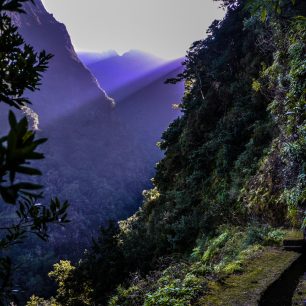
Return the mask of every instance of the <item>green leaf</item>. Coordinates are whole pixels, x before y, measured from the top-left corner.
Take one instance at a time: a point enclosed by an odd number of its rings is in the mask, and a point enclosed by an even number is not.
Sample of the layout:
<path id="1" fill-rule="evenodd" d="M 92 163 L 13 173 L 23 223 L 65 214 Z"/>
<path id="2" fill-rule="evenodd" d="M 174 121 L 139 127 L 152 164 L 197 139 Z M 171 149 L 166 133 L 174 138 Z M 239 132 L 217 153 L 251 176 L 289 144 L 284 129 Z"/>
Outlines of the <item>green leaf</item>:
<path id="1" fill-rule="evenodd" d="M 15 184 L 14 187 L 15 188 L 19 190 L 23 189 L 28 190 L 35 190 L 42 189 L 43 186 L 38 184 L 31 183 L 25 182 L 20 182 L 22 183 Z"/>
<path id="2" fill-rule="evenodd" d="M 29 175 L 40 175 L 38 176 L 42 175 L 41 171 L 37 169 L 28 167 L 21 166 L 17 166 L 19 167 L 16 167 L 15 171 L 21 173 Z"/>
<path id="3" fill-rule="evenodd" d="M 10 188 L 6 187 L 0 187 L 0 194 L 4 201 L 8 203 L 9 204 L 15 204 L 17 199 L 17 192 L 14 190 Z"/>
<path id="4" fill-rule="evenodd" d="M 262 9 L 261 14 L 261 18 L 262 22 L 265 22 L 267 18 L 267 15 L 268 13 L 266 9 Z"/>
<path id="5" fill-rule="evenodd" d="M 11 127 L 11 128 L 15 128 L 16 124 L 17 126 L 17 121 L 15 116 L 13 112 L 11 110 L 9 113 L 9 123 Z"/>

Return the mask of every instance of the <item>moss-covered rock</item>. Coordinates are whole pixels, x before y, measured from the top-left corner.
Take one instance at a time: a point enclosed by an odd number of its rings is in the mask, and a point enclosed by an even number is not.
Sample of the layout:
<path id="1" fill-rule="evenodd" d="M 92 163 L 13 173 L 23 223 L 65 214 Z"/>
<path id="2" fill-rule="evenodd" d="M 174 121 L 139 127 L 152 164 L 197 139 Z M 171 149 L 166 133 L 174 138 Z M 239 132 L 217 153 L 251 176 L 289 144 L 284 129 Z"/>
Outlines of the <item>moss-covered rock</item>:
<path id="1" fill-rule="evenodd" d="M 284 251 L 279 248 L 272 248 L 270 247 L 265 249 L 254 258 L 249 260 L 245 265 L 242 273 L 238 273 L 231 275 L 222 281 L 212 281 L 208 283 L 209 292 L 195 304 L 198 306 L 216 306 L 220 305 L 233 306 L 248 306 L 257 305 L 263 293 L 275 280 L 279 278 L 284 271 L 301 255 L 297 253 Z"/>
<path id="2" fill-rule="evenodd" d="M 286 230 L 285 233 L 284 240 L 300 240 L 304 239 L 303 232 L 299 230 L 293 229 L 289 230 Z"/>

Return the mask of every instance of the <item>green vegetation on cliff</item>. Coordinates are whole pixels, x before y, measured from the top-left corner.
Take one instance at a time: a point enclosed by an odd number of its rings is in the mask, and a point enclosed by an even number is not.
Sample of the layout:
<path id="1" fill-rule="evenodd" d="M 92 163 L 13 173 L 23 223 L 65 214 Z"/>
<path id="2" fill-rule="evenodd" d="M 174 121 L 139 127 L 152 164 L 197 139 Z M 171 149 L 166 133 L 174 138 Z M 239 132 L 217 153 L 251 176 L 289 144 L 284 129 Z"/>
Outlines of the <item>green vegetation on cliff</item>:
<path id="1" fill-rule="evenodd" d="M 60 305 L 167 305 L 185 306 L 194 304 L 201 298 L 205 300 L 205 294 L 213 281 L 220 281 L 234 273 L 241 273 L 247 277 L 249 272 L 246 263 L 254 257 L 272 258 L 278 252 L 266 246 L 278 244 L 283 240 L 283 233 L 279 227 L 305 227 L 306 183 L 306 107 L 305 97 L 306 52 L 306 4 L 304 0 L 234 1 L 221 1 L 228 11 L 224 20 L 214 22 L 209 29 L 207 39 L 193 43 L 186 57 L 184 73 L 170 83 L 184 80 L 186 91 L 181 107 L 183 113 L 164 133 L 159 147 L 165 152 L 165 158 L 158 164 L 154 182 L 155 188 L 144 192 L 144 202 L 142 208 L 133 216 L 117 225 L 111 224 L 108 229 L 103 229 L 99 238 L 76 267 L 65 272 L 64 282 L 59 275 L 59 290 L 56 299 Z"/>

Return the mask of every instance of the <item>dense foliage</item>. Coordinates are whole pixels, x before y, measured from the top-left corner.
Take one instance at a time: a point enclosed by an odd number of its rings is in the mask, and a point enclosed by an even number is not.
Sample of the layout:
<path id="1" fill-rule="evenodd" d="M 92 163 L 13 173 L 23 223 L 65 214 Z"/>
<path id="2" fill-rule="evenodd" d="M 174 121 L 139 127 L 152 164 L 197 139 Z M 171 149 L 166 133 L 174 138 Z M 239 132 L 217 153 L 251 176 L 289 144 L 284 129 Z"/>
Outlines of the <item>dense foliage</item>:
<path id="1" fill-rule="evenodd" d="M 134 216 L 102 231 L 100 236 L 75 269 L 70 269 L 63 284 L 59 284 L 57 302 L 62 305 L 106 305 L 131 305 L 190 305 L 205 291 L 206 276 L 219 277 L 242 269 L 245 262 L 264 245 L 277 244 L 282 240 L 282 232 L 269 227 L 301 227 L 305 221 L 306 192 L 305 187 L 306 144 L 305 123 L 305 83 L 306 61 L 305 23 L 306 1 L 256 1 L 221 1 L 228 11 L 224 20 L 214 22 L 209 29 L 207 39 L 193 43 L 187 55 L 184 73 L 168 82 L 185 81 L 185 95 L 181 105 L 183 115 L 172 123 L 163 136 L 159 147 L 165 151 L 165 158 L 158 164 L 154 182 L 155 188 L 144 193 L 144 205 Z M 115 295 L 108 297 L 120 283 Z"/>

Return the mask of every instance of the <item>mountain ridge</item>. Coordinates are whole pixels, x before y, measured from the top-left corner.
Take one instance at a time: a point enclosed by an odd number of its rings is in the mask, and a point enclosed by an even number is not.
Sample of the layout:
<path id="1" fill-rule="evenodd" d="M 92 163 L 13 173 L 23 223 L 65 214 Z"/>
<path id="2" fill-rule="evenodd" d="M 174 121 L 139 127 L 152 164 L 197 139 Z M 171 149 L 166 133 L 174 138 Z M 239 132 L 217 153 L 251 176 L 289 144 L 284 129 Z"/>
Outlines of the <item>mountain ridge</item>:
<path id="1" fill-rule="evenodd" d="M 70 37 L 64 24 L 60 23 L 50 14 L 45 9 L 41 0 L 35 0 L 35 5 L 28 3 L 24 3 L 24 8 L 27 14 L 18 14 L 14 13 L 10 14 L 13 21 L 18 27 L 20 33 L 25 38 L 27 43 L 31 44 L 35 50 L 44 50 L 54 55 L 50 62 L 50 67 L 43 77 L 43 83 L 39 92 L 34 94 L 28 93 L 33 103 L 31 107 L 39 116 L 42 127 L 47 123 L 67 112 L 89 101 L 94 101 L 106 114 L 111 108 L 113 103 L 112 99 L 107 96 L 105 92 L 98 84 L 95 78 L 79 59 L 73 47 Z M 49 95 L 50 91 L 52 91 L 52 96 Z"/>

